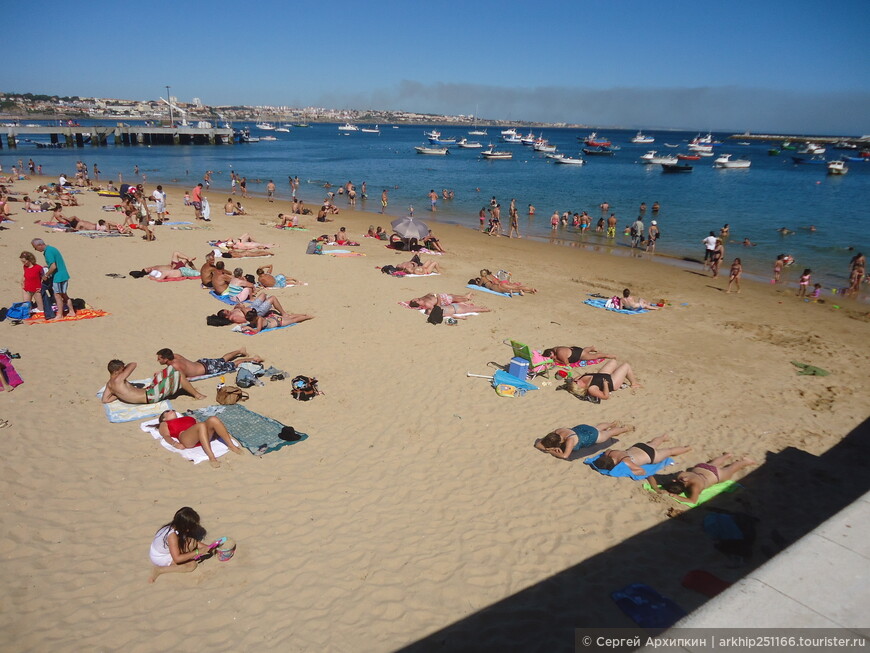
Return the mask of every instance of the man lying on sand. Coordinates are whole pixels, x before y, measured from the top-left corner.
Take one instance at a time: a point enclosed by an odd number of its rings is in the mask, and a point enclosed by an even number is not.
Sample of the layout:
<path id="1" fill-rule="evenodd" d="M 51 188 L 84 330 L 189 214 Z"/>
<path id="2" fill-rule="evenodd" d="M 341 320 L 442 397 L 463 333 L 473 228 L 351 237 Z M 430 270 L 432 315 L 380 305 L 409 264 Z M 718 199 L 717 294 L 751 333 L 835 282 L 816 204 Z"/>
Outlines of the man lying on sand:
<path id="1" fill-rule="evenodd" d="M 264 362 L 260 356 L 249 356 L 246 348 L 241 348 L 223 355 L 219 358 L 201 358 L 196 361 L 192 361 L 168 348 L 163 348 L 156 353 L 157 361 L 162 365 L 171 367 L 190 378 L 221 373 L 233 373 L 237 371 L 239 365 L 246 362 Z"/>
<path id="2" fill-rule="evenodd" d="M 446 307 L 454 303 L 463 303 L 472 301 L 473 293 L 469 293 L 461 295 L 457 294 L 437 293 L 429 293 L 429 294 L 413 299 L 408 302 L 409 306 L 413 308 L 422 308 L 428 310 L 436 306 Z"/>
<path id="3" fill-rule="evenodd" d="M 140 270 L 135 270 L 130 272 L 130 277 L 139 278 L 149 275 L 157 279 L 170 278 L 195 277 L 200 275 L 199 271 L 194 264 L 195 258 L 191 258 L 177 251 L 173 253 L 169 264 L 144 267 Z"/>
<path id="4" fill-rule="evenodd" d="M 148 385 L 144 388 L 135 386 L 127 380 L 137 365 L 135 362 L 127 364 L 120 360 L 114 359 L 108 363 L 107 367 L 110 377 L 106 384 L 101 401 L 105 404 L 117 399 L 127 404 L 147 404 L 156 403 L 183 390 L 197 399 L 205 399 L 206 396 L 196 391 L 185 374 L 171 367 L 167 367 L 155 374 Z"/>
<path id="5" fill-rule="evenodd" d="M 245 316 L 248 311 L 253 310 L 260 316 L 263 317 L 271 313 L 276 313 L 284 316 L 286 312 L 276 297 L 267 295 L 265 292 L 262 292 L 252 300 L 245 302 L 239 302 L 236 306 L 231 309 L 224 309 L 217 312 L 217 316 L 236 324 L 246 324 L 248 321 Z"/>

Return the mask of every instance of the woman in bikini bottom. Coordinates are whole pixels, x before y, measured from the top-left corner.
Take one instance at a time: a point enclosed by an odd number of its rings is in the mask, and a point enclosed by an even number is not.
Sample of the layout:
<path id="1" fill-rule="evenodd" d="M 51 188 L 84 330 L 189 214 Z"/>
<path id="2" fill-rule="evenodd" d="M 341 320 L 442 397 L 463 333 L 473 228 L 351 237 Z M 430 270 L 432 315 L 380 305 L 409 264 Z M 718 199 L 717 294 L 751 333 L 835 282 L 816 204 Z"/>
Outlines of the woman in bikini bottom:
<path id="1" fill-rule="evenodd" d="M 725 465 L 729 459 L 733 458 L 733 454 L 727 452 L 704 463 L 699 463 L 676 475 L 675 479 L 665 485 L 666 490 L 674 496 L 684 495 L 690 503 L 697 503 L 702 491 L 717 484 L 731 479 L 737 471 L 749 466 L 756 465 L 755 461 L 747 457 L 742 458 Z"/>
<path id="2" fill-rule="evenodd" d="M 641 465 L 660 463 L 669 457 L 677 456 L 691 451 L 691 447 L 686 446 L 666 447 L 660 447 L 669 438 L 666 433 L 646 443 L 640 442 L 633 445 L 625 450 L 611 449 L 606 450 L 602 456 L 595 461 L 595 466 L 602 470 L 610 470 L 620 463 L 625 462 L 635 475 L 647 476 L 647 472 L 641 468 Z"/>

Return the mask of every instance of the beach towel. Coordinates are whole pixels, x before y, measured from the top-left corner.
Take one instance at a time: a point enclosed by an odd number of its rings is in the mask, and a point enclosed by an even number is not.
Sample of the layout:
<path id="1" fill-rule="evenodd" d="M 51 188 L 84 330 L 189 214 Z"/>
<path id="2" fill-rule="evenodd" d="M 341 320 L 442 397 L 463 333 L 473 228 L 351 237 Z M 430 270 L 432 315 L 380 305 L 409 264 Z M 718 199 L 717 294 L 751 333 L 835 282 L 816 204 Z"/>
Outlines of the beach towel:
<path id="1" fill-rule="evenodd" d="M 412 307 L 408 304 L 410 302 L 402 301 L 397 303 L 402 306 L 420 312 L 421 314 L 425 314 L 425 309 Z M 458 317 L 475 316 L 480 314 L 476 312 L 470 312 L 468 313 L 460 313 L 452 315 L 446 317 Z"/>
<path id="2" fill-rule="evenodd" d="M 183 458 L 192 461 L 195 465 L 208 460 L 208 456 L 199 445 L 188 449 L 177 449 L 169 443 L 165 441 L 159 432 L 159 421 L 156 419 L 152 419 L 140 424 L 140 429 L 152 435 L 153 438 L 159 440 L 161 445 L 169 451 L 181 455 Z M 216 438 L 210 442 L 213 453 L 217 459 L 229 452 L 229 448 L 220 440 Z M 238 445 L 240 444 L 234 437 L 234 443 Z"/>
<path id="3" fill-rule="evenodd" d="M 696 507 L 704 503 L 721 494 L 734 492 L 743 487 L 736 482 L 730 479 L 707 488 L 702 491 L 696 503 L 690 503 L 684 493 L 678 497 L 668 494 L 666 495 L 678 502 L 689 507 Z M 644 482 L 643 486 L 648 492 L 657 492 L 648 482 Z"/>
<path id="4" fill-rule="evenodd" d="M 256 333 L 255 333 L 244 325 L 237 325 L 231 330 L 237 333 L 241 333 L 242 335 L 253 336 L 258 334 L 296 326 L 299 323 L 293 323 L 291 324 L 263 329 Z"/>
<path id="5" fill-rule="evenodd" d="M 116 232 L 109 232 L 93 230 L 81 230 L 73 232 L 77 235 L 83 235 L 93 239 L 93 238 L 116 237 L 131 237 L 134 235 L 129 233 L 125 234 L 120 233 Z"/>
<path id="6" fill-rule="evenodd" d="M 287 427 L 280 422 L 252 411 L 241 404 L 235 404 L 226 406 L 216 405 L 194 410 L 193 414 L 199 422 L 210 416 L 216 416 L 222 421 L 233 438 L 255 455 L 261 455 L 275 451 L 285 446 L 306 440 L 309 435 L 296 431 L 299 439 L 295 441 L 282 440 L 278 435 Z"/>
<path id="7" fill-rule="evenodd" d="M 24 321 L 27 324 L 54 324 L 60 322 L 66 322 L 89 319 L 97 318 L 110 315 L 108 312 L 96 309 L 82 309 L 77 312 L 75 316 L 66 316 L 58 320 L 47 321 L 43 316 L 36 317 L 32 317 Z"/>
<path id="8" fill-rule="evenodd" d="M 504 297 L 512 298 L 512 295 L 508 293 L 505 293 L 492 290 L 479 286 L 471 284 L 467 284 L 466 287 L 474 290 L 488 293 Z"/>
<path id="9" fill-rule="evenodd" d="M 23 381 L 15 369 L 8 354 L 2 353 L 0 356 L 0 365 L 2 365 L 2 372 L 8 384 L 13 388 L 23 384 Z M 4 387 L 0 387 L 0 391 L 4 391 Z"/>
<path id="10" fill-rule="evenodd" d="M 162 412 L 173 409 L 169 401 L 161 401 L 155 404 L 125 404 L 118 399 L 107 404 L 103 404 L 108 421 L 112 423 L 122 423 L 158 417 Z"/>
<path id="11" fill-rule="evenodd" d="M 156 282 L 169 282 L 189 280 L 195 280 L 199 281 L 201 279 L 200 275 L 188 277 L 166 277 L 156 278 L 150 275 L 146 275 L 146 278 Z"/>
<path id="12" fill-rule="evenodd" d="M 607 300 L 605 299 L 592 298 L 584 300 L 584 304 L 597 308 L 606 308 L 606 310 L 619 313 L 633 315 L 650 312 L 648 309 L 638 309 L 634 310 L 626 309 L 607 308 L 606 305 Z"/>
<path id="13" fill-rule="evenodd" d="M 163 224 L 168 226 L 171 225 L 188 225 L 193 224 L 192 222 L 188 221 L 164 221 Z"/>
<path id="14" fill-rule="evenodd" d="M 672 600 L 659 594 L 655 589 L 643 584 L 635 583 L 616 591 L 611 594 L 611 598 L 625 614 L 641 627 L 652 629 L 663 629 L 671 626 L 686 615 L 685 611 Z"/>
<path id="15" fill-rule="evenodd" d="M 356 252 L 352 252 L 348 250 L 334 250 L 330 251 L 325 251 L 321 252 L 325 255 L 328 255 L 336 257 L 363 257 L 367 255 L 364 253 Z"/>
<path id="16" fill-rule="evenodd" d="M 583 460 L 584 464 L 588 465 L 595 471 L 605 476 L 630 478 L 634 480 L 641 480 L 658 473 L 668 466 L 673 465 L 675 461 L 669 457 L 659 463 L 640 465 L 645 473 L 643 476 L 633 473 L 628 465 L 624 462 L 620 462 L 610 470 L 603 470 L 594 465 L 594 462 L 604 455 L 604 451 L 597 455 Z"/>
<path id="17" fill-rule="evenodd" d="M 179 391 L 181 380 L 181 373 L 171 366 L 167 366 L 162 370 L 158 371 L 152 378 L 149 384 L 145 388 L 146 397 L 149 403 L 156 403 L 174 394 Z"/>
<path id="18" fill-rule="evenodd" d="M 238 306 L 239 302 L 234 301 L 232 297 L 228 296 L 221 295 L 217 293 L 213 290 L 209 290 L 209 295 L 223 303 L 233 306 Z"/>

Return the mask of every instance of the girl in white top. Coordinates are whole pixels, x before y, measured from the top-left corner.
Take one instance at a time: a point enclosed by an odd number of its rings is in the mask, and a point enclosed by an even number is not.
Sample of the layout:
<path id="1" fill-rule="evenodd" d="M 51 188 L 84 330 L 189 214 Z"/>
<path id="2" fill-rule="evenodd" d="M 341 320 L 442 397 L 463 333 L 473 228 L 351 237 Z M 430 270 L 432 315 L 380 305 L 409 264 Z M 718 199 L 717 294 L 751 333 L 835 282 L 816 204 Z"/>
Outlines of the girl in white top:
<path id="1" fill-rule="evenodd" d="M 155 535 L 151 545 L 149 554 L 151 562 L 155 565 L 149 577 L 149 582 L 153 583 L 162 573 L 192 572 L 197 566 L 196 558 L 200 555 L 205 553 L 209 545 L 202 541 L 205 536 L 206 531 L 200 524 L 200 518 L 197 512 L 189 507 L 183 507 L 176 512 L 171 522 L 161 527 Z"/>

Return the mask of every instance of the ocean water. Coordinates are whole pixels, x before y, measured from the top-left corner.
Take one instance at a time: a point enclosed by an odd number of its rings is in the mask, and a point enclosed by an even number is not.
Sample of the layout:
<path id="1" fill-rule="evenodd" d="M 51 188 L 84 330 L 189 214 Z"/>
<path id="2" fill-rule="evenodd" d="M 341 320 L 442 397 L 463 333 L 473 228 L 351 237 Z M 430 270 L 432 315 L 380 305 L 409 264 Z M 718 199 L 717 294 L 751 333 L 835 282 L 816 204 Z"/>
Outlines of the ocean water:
<path id="1" fill-rule="evenodd" d="M 288 176 L 301 178 L 300 198 L 315 205 L 325 197 L 324 182 L 336 187 L 350 180 L 358 187 L 366 181 L 369 201 L 358 201 L 358 209 L 379 211 L 381 189 L 389 189 L 389 213 L 404 214 L 413 206 L 416 216 L 478 228 L 478 212 L 495 195 L 502 206 L 503 226 L 508 226 L 507 209 L 511 198 L 517 198 L 522 236 L 625 253 L 629 250 L 621 228 L 635 220 L 641 203 L 662 205 L 658 216 L 647 209 L 645 223 L 656 218 L 662 234 L 656 251 L 680 258 L 703 258 L 703 237 L 729 223 L 731 243 L 726 244 L 725 273 L 735 255 L 742 259 L 747 276 L 769 279 L 776 256 L 784 252 L 796 258 L 788 278 L 795 279 L 805 267 L 813 269 L 814 280 L 830 288 L 846 286 L 849 259 L 858 251 L 869 251 L 867 209 L 870 198 L 870 163 L 850 163 L 848 175 L 828 177 L 825 166 L 794 166 L 787 150 L 779 156 L 768 156 L 769 143 L 739 145 L 726 134 L 713 134 L 724 143 L 715 150 L 753 161 L 749 170 L 718 170 L 709 158 L 694 162 L 691 174 L 663 174 L 660 167 L 638 164 L 638 157 L 651 148 L 662 154 L 683 152 L 695 132 L 649 131 L 655 144 L 630 144 L 634 130 L 599 130 L 598 136 L 622 148 L 612 157 L 587 157 L 584 167 L 556 165 L 530 147 L 499 143 L 499 128 L 489 128 L 488 136 L 472 137 L 456 127 L 439 127 L 444 137 L 465 137 L 515 152 L 512 161 L 482 160 L 478 151 L 453 148 L 447 157 L 418 155 L 413 148 L 427 143 L 421 126 L 381 127 L 381 134 L 341 133 L 333 124 L 313 124 L 308 128 L 293 128 L 290 133 L 262 132 L 249 125 L 254 135 L 274 134 L 279 140 L 229 146 L 117 146 L 38 150 L 34 144 L 22 142 L 16 150 L 0 149 L 0 162 L 7 171 L 19 158 L 43 164 L 43 174 L 73 173 L 75 160 L 99 165 L 102 179 L 124 177 L 125 182 L 170 183 L 193 187 L 207 170 L 213 170 L 211 205 L 220 207 L 230 187 L 230 170 L 247 177 L 249 193 L 264 194 L 266 181 L 274 179 L 280 197 L 289 198 Z M 536 129 L 562 152 L 577 157 L 587 132 L 574 129 Z M 572 226 L 552 231 L 548 220 L 553 211 L 586 211 L 593 219 L 593 229 L 582 236 Z M 618 237 L 612 242 L 593 231 L 604 200 L 619 219 Z M 440 201 L 435 216 L 429 210 L 428 191 L 454 190 L 454 200 Z M 828 149 L 826 159 L 851 153 Z M 783 237 L 776 230 L 784 226 L 797 232 Z M 758 245 L 753 248 L 739 245 L 745 236 Z M 526 215 L 529 203 L 538 209 L 534 218 Z M 339 208 L 347 201 L 337 196 Z M 133 177 L 138 164 L 141 177 Z"/>

